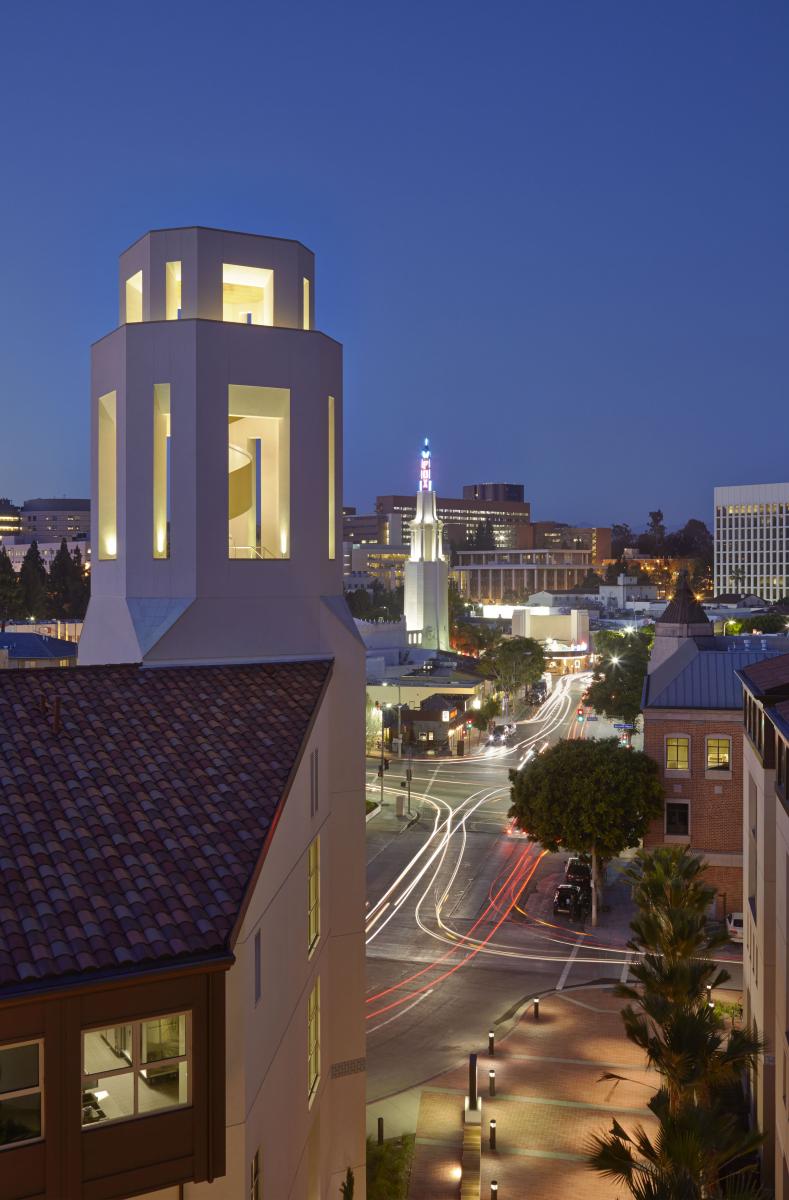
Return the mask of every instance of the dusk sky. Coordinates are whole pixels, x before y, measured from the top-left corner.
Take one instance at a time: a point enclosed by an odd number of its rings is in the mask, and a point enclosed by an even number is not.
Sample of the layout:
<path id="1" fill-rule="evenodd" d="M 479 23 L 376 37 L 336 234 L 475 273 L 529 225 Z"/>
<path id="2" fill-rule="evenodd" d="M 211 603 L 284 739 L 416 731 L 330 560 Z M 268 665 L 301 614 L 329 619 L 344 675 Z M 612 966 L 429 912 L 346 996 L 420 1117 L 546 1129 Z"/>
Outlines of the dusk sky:
<path id="1" fill-rule="evenodd" d="M 714 485 L 789 479 L 789 7 L 783 2 L 600 0 L 500 3 L 257 3 L 38 4 L 6 7 L 0 56 L 3 161 L 0 320 L 0 496 L 88 495 L 89 344 L 117 325 L 117 257 L 148 228 L 200 224 L 300 239 L 317 253 L 316 324 L 345 345 L 345 501 L 367 511 L 378 493 L 416 490 L 419 443 L 430 435 L 438 494 L 457 494 L 464 481 L 523 481 L 536 518 L 603 524 L 625 519 L 642 528 L 649 509 L 662 507 L 670 526 L 696 515 L 710 522 Z"/>

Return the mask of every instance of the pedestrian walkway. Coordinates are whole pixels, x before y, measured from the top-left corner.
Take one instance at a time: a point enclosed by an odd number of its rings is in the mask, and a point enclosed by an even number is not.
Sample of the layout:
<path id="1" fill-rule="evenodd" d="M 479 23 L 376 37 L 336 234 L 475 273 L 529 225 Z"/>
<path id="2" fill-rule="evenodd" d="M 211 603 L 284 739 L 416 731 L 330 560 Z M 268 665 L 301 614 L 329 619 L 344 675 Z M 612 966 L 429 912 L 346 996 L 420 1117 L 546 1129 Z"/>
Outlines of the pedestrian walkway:
<path id="1" fill-rule="evenodd" d="M 507 1038 L 497 1044 L 494 1058 L 480 1053 L 478 1066 L 482 1109 L 482 1197 L 488 1197 L 492 1178 L 499 1182 L 498 1200 L 555 1200 L 558 1195 L 570 1195 L 576 1200 L 610 1200 L 611 1184 L 586 1167 L 585 1156 L 590 1135 L 609 1131 L 613 1117 L 629 1129 L 639 1122 L 651 1133 L 657 1124 L 645 1105 L 658 1086 L 657 1076 L 645 1069 L 641 1054 L 625 1037 L 620 1015 L 621 1002 L 606 988 L 586 987 L 543 997 L 538 1021 L 529 1007 Z M 423 1088 L 419 1109 L 409 1200 L 458 1200 L 463 1142 L 463 1108 L 468 1066 L 462 1062 Z M 489 1149 L 489 1119 L 497 1122 L 497 1150 Z M 488 1069 L 495 1069 L 496 1096 L 488 1096 Z M 606 1072 L 623 1076 L 619 1082 L 600 1078 Z"/>

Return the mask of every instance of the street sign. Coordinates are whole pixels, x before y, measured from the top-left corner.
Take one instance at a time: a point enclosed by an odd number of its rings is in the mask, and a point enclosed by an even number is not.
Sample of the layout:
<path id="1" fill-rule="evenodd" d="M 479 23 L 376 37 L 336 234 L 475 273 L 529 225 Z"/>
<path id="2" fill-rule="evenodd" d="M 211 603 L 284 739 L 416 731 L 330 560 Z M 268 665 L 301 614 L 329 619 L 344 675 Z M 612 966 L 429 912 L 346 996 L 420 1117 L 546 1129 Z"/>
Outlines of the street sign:
<path id="1" fill-rule="evenodd" d="M 634 728 L 633 724 L 618 723 L 614 723 L 613 727 L 617 729 L 628 730 L 633 730 Z"/>

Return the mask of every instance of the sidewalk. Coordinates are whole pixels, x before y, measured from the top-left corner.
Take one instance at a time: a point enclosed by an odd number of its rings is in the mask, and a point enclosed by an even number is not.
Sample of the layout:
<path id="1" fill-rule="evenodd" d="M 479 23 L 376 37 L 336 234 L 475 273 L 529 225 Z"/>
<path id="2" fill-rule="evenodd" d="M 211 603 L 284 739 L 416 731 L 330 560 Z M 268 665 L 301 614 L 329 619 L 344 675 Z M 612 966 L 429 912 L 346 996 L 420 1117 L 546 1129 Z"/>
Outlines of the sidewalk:
<path id="1" fill-rule="evenodd" d="M 645 1069 L 641 1054 L 625 1037 L 619 1012 L 621 1004 L 608 989 L 590 987 L 549 995 L 542 1000 L 539 1022 L 528 1009 L 508 1037 L 497 1044 L 495 1059 L 480 1053 L 478 1071 L 482 1108 L 482 1196 L 488 1196 L 491 1178 L 498 1180 L 501 1199 L 529 1196 L 529 1200 L 553 1200 L 564 1194 L 579 1200 L 611 1200 L 611 1183 L 587 1168 L 584 1155 L 590 1135 L 609 1130 L 614 1116 L 628 1129 L 639 1123 L 652 1132 L 657 1123 L 645 1105 L 657 1087 L 657 1077 Z M 421 1090 L 409 1200 L 457 1200 L 463 1105 L 467 1082 L 467 1065 L 463 1062 Z M 489 1119 L 497 1121 L 497 1150 L 489 1149 Z M 488 1068 L 496 1069 L 496 1098 L 488 1097 Z M 606 1071 L 621 1073 L 623 1081 L 600 1080 Z"/>
<path id="2" fill-rule="evenodd" d="M 540 874 L 533 889 L 520 901 L 520 905 L 529 918 L 565 929 L 568 933 L 580 935 L 583 940 L 593 940 L 601 945 L 625 948 L 630 935 L 630 924 L 634 911 L 629 883 L 622 877 L 629 860 L 621 858 L 610 863 L 607 868 L 597 927 L 592 926 L 590 917 L 578 922 L 553 914 L 553 897 L 556 886 L 564 882 L 566 855 L 552 855 L 545 858 L 546 867 Z"/>

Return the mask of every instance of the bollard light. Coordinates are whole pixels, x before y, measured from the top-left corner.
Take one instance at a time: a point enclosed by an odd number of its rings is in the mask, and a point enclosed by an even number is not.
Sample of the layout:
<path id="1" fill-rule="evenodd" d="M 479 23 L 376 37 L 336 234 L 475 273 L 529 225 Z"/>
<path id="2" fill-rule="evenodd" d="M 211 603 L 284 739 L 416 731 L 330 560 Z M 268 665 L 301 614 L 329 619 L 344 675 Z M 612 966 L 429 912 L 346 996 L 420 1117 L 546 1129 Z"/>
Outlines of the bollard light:
<path id="1" fill-rule="evenodd" d="M 495 1074 L 495 1070 L 490 1068 L 489 1073 L 489 1094 L 492 1098 L 496 1095 Z"/>
<path id="2" fill-rule="evenodd" d="M 707 999 L 708 1003 L 712 998 L 712 984 L 706 985 Z"/>
<path id="3" fill-rule="evenodd" d="M 709 1000 L 708 1004 L 707 1006 L 709 1010 L 714 1010 L 715 1005 L 713 1000 Z"/>
<path id="4" fill-rule="evenodd" d="M 498 1183 L 495 1179 L 491 1181 L 490 1192 L 491 1200 L 497 1200 L 498 1196 Z"/>
<path id="5" fill-rule="evenodd" d="M 539 998 L 534 998 L 533 1002 L 534 1014 L 534 1019 L 539 1021 L 539 1007 L 540 1003 Z"/>
<path id="6" fill-rule="evenodd" d="M 490 1150 L 492 1151 L 496 1150 L 496 1120 L 491 1118 L 489 1126 L 489 1142 Z"/>
<path id="7" fill-rule="evenodd" d="M 384 1117 L 379 1117 L 377 1121 L 377 1140 L 379 1147 L 384 1144 Z"/>
<path id="8" fill-rule="evenodd" d="M 488 1034 L 488 1053 L 492 1058 L 495 1054 L 495 1036 L 494 1031 L 490 1030 Z"/>

